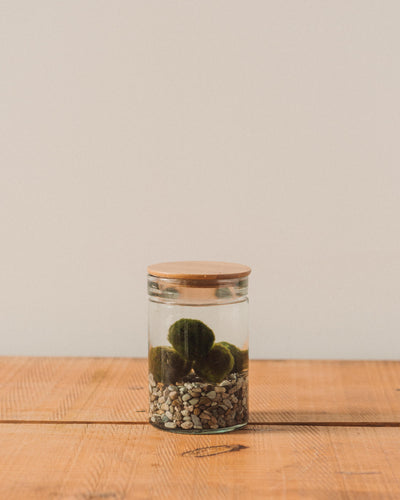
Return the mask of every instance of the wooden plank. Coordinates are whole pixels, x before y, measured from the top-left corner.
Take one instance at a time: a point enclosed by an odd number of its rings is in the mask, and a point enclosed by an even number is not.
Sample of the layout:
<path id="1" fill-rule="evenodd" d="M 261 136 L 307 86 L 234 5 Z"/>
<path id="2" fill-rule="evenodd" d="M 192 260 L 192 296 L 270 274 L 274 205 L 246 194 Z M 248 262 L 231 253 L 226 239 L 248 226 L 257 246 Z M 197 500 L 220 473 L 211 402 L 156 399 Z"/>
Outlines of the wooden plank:
<path id="1" fill-rule="evenodd" d="M 110 421 L 143 422 L 147 420 L 148 398 L 147 361 L 124 358 L 41 358 L 5 357 L 0 359 L 0 420 L 30 420 L 40 421 L 44 420 L 65 421 Z"/>
<path id="2" fill-rule="evenodd" d="M 0 498 L 20 500 L 24 498 L 35 499 L 172 499 L 181 498 L 204 499 L 252 499 L 256 498 L 287 499 L 307 498 L 330 499 L 373 499 L 400 498 L 400 436 L 397 428 L 280 426 L 254 426 L 242 431 L 223 435 L 185 436 L 160 431 L 148 425 L 54 424 L 0 424 Z"/>
<path id="3" fill-rule="evenodd" d="M 146 359 L 110 358 L 14 358 L 2 357 L 0 361 L 0 420 L 36 421 L 131 422 L 141 423 L 147 421 L 148 396 L 147 391 L 147 363 Z M 250 422 L 257 423 L 400 423 L 400 362 L 388 361 L 250 361 Z"/>
<path id="4" fill-rule="evenodd" d="M 371 423 L 400 422 L 400 361 L 318 361 L 295 360 L 297 361 L 251 361 L 250 383 L 251 421 L 265 423 L 275 422 L 302 423 L 355 423 Z"/>

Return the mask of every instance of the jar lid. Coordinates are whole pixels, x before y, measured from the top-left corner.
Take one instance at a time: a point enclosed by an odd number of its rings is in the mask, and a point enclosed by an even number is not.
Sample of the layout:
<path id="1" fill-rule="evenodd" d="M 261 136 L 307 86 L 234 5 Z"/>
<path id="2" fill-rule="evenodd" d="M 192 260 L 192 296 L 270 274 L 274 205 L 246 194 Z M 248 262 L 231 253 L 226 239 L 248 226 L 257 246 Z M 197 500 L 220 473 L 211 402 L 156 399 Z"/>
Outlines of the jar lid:
<path id="1" fill-rule="evenodd" d="M 171 262 L 159 263 L 148 266 L 147 270 L 150 275 L 163 278 L 187 279 L 198 280 L 209 280 L 224 279 L 239 278 L 247 276 L 251 273 L 250 267 L 241 264 L 211 261 L 179 261 L 177 262 Z"/>

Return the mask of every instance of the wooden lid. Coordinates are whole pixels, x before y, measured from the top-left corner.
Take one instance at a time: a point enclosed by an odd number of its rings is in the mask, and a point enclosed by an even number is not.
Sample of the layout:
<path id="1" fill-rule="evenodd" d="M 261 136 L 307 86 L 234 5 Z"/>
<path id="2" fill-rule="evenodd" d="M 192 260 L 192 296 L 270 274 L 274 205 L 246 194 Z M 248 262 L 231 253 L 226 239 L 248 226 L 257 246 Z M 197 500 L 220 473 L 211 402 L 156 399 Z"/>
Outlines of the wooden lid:
<path id="1" fill-rule="evenodd" d="M 185 279 L 204 280 L 227 279 L 244 277 L 249 275 L 251 271 L 249 267 L 241 264 L 211 261 L 182 261 L 178 262 L 170 262 L 160 263 L 148 266 L 148 274 L 158 277 L 166 278 Z"/>

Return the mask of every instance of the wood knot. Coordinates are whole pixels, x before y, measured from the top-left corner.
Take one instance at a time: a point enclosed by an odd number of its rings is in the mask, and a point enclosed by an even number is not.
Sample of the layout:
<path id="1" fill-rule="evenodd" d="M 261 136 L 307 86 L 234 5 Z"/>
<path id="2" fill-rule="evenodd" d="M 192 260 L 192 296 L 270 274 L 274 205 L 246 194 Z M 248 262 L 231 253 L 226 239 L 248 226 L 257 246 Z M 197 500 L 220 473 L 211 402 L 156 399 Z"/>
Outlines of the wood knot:
<path id="1" fill-rule="evenodd" d="M 240 451 L 249 447 L 239 444 L 233 445 L 224 445 L 204 447 L 186 451 L 182 453 L 182 456 L 191 456 L 199 458 L 204 457 L 216 455 L 226 453 Z"/>

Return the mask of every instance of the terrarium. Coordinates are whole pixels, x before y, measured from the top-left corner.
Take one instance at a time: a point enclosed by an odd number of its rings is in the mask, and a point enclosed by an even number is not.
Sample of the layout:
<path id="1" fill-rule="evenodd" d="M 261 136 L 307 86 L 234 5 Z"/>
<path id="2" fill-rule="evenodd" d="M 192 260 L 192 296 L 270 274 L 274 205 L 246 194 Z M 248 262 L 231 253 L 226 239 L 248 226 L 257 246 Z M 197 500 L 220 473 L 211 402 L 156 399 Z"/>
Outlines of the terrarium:
<path id="1" fill-rule="evenodd" d="M 163 430 L 185 433 L 218 433 L 231 431 L 246 425 L 248 420 L 248 278 L 251 271 L 247 266 L 222 262 L 187 261 L 155 264 L 148 267 L 148 283 L 149 305 L 148 309 L 149 345 L 148 363 L 149 371 L 150 423 Z"/>

